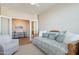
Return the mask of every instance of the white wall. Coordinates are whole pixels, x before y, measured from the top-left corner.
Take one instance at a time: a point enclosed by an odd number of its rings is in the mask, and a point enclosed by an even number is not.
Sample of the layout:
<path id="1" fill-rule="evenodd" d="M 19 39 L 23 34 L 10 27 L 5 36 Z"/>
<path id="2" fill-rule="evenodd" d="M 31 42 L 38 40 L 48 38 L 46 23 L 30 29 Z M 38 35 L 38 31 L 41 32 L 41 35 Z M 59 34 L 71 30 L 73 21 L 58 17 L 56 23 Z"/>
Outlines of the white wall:
<path id="1" fill-rule="evenodd" d="M 39 23 L 39 29 L 42 30 L 48 30 L 57 29 L 64 30 L 68 30 L 72 32 L 79 33 L 79 4 L 56 4 L 55 6 L 51 8 L 47 11 L 41 14 L 40 13 L 39 20 L 40 18 Z"/>

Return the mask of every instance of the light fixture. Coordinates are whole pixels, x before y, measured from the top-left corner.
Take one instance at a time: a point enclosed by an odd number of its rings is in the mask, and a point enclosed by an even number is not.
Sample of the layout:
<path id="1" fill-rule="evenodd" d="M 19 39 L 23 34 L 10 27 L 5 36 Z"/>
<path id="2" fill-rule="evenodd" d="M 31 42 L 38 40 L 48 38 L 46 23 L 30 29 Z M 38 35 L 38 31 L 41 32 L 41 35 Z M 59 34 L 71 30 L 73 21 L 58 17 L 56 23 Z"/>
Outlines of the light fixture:
<path id="1" fill-rule="evenodd" d="M 40 6 L 39 3 L 31 3 L 29 4 L 35 6 L 39 7 Z"/>
<path id="2" fill-rule="evenodd" d="M 32 5 L 36 5 L 36 3 L 29 3 Z"/>

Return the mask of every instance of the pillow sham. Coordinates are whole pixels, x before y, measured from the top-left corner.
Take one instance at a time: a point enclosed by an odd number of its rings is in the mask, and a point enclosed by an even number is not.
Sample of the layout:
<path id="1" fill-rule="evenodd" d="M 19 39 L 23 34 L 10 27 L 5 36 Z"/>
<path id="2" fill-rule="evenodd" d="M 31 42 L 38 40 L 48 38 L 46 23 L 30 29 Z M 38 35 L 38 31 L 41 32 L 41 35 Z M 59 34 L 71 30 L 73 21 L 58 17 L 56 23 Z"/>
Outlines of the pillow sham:
<path id="1" fill-rule="evenodd" d="M 48 39 L 52 39 L 55 40 L 56 39 L 56 35 L 52 34 L 49 34 Z"/>
<path id="2" fill-rule="evenodd" d="M 64 39 L 66 36 L 66 32 L 62 31 L 64 32 L 60 32 L 56 39 L 56 41 L 63 43 Z"/>
<path id="3" fill-rule="evenodd" d="M 44 33 L 43 32 L 42 37 L 48 38 L 48 33 Z"/>
<path id="4" fill-rule="evenodd" d="M 60 32 L 49 32 L 49 34 L 56 35 L 60 34 L 58 33 Z"/>
<path id="5" fill-rule="evenodd" d="M 58 37 L 59 32 L 49 32 L 49 36 L 48 37 L 49 39 L 53 39 L 56 40 L 57 35 Z"/>

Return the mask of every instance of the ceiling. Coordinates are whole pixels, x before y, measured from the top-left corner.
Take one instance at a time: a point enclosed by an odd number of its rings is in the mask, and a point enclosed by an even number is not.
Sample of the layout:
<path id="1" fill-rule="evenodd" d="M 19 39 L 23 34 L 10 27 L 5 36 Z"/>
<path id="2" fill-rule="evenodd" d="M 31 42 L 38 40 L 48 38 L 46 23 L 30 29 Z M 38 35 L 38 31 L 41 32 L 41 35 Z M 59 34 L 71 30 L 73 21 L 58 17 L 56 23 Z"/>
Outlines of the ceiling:
<path id="1" fill-rule="evenodd" d="M 2 5 L 2 6 L 14 8 L 18 10 L 19 10 L 30 13 L 35 14 L 33 13 L 39 14 L 47 10 L 54 5 L 56 4 L 54 3 L 38 3 L 39 5 L 40 6 L 32 5 L 29 3 L 5 3 L 0 5 Z"/>

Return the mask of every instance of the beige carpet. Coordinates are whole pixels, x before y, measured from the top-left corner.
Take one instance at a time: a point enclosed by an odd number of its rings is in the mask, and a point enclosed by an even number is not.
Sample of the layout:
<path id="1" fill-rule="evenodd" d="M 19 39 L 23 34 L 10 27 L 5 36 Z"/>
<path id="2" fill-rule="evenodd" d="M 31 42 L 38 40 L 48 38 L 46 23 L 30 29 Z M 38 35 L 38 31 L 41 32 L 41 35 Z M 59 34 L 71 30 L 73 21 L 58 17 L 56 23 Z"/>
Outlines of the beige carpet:
<path id="1" fill-rule="evenodd" d="M 41 51 L 40 50 L 40 49 L 35 46 L 31 43 L 32 44 L 28 44 L 20 46 L 19 49 L 14 55 L 43 55 L 45 54 Z"/>

